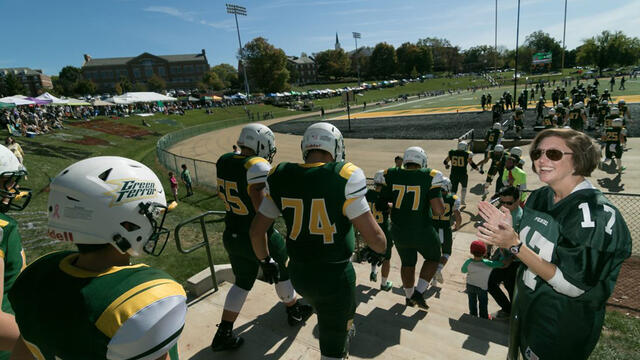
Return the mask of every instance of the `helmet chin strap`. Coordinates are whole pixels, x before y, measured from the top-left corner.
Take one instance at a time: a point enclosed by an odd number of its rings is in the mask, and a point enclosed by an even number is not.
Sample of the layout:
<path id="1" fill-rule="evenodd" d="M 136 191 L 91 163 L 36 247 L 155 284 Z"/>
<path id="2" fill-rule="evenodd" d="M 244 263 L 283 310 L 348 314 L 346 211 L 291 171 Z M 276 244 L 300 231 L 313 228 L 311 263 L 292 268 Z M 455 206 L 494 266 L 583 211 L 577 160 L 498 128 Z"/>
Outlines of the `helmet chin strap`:
<path id="1" fill-rule="evenodd" d="M 115 234 L 113 238 L 116 248 L 122 253 L 128 253 L 131 255 L 135 255 L 131 252 L 135 252 L 132 247 L 130 242 L 125 238 L 118 234 Z"/>

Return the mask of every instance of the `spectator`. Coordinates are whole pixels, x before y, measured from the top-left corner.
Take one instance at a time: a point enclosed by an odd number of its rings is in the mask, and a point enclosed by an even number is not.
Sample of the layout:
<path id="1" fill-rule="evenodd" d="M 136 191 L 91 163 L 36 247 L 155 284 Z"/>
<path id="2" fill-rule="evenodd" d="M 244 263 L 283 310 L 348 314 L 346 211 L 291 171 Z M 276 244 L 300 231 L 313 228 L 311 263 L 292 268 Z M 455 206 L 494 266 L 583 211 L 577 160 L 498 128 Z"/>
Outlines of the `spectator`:
<path id="1" fill-rule="evenodd" d="M 184 183 L 186 188 L 187 194 L 186 196 L 190 196 L 193 195 L 192 185 L 192 181 L 189 170 L 187 168 L 186 164 L 182 164 L 181 166 L 182 170 L 181 177 L 182 182 Z"/>
<path id="2" fill-rule="evenodd" d="M 175 201 L 177 202 L 178 198 L 178 183 L 176 178 L 175 177 L 173 172 L 170 172 L 168 173 L 169 177 L 170 185 L 173 196 Z"/>
<path id="3" fill-rule="evenodd" d="M 240 151 L 238 147 L 236 147 L 238 146 L 234 144 L 233 147 L 233 152 L 234 154 L 238 154 L 239 156 L 240 152 Z"/>
<path id="4" fill-rule="evenodd" d="M 15 142 L 15 140 L 10 136 L 5 139 L 5 144 L 8 149 L 14 154 L 21 164 L 23 164 L 23 161 L 24 153 L 19 143 Z"/>
<path id="5" fill-rule="evenodd" d="M 508 156 L 505 162 L 505 167 L 502 176 L 502 180 L 503 186 L 513 186 L 517 188 L 521 192 L 520 197 L 520 201 L 524 201 L 526 197 L 523 190 L 526 190 L 526 174 L 523 170 L 516 166 L 516 161 L 512 156 Z M 498 194 L 501 189 L 497 189 Z"/>
<path id="6" fill-rule="evenodd" d="M 474 240 L 470 246 L 470 251 L 473 256 L 473 258 L 466 261 L 463 265 L 461 271 L 467 273 L 466 290 L 468 296 L 469 310 L 471 316 L 478 316 L 478 311 L 481 318 L 488 319 L 488 298 L 487 294 L 488 284 L 488 280 L 492 269 L 502 266 L 500 262 L 484 259 L 487 249 L 485 243 L 479 240 Z"/>

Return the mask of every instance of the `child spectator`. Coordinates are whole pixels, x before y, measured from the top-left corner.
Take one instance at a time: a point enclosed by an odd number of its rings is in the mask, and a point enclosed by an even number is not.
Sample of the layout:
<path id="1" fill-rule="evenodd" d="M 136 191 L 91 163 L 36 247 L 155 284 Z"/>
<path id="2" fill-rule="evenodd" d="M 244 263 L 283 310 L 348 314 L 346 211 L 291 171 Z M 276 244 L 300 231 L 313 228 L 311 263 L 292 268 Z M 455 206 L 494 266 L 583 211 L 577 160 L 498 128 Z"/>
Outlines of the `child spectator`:
<path id="1" fill-rule="evenodd" d="M 478 316 L 478 310 L 481 318 L 489 319 L 488 312 L 488 279 L 493 268 L 502 267 L 502 263 L 498 261 L 493 261 L 483 258 L 487 251 L 485 243 L 479 240 L 474 240 L 470 246 L 470 251 L 473 256 L 473 258 L 466 261 L 463 265 L 461 271 L 467 274 L 467 281 L 466 290 L 468 297 L 470 315 L 474 316 Z"/>
<path id="2" fill-rule="evenodd" d="M 182 164 L 181 166 L 182 170 L 181 177 L 182 182 L 184 183 L 186 188 L 187 194 L 186 196 L 190 196 L 193 195 L 192 186 L 192 181 L 189 170 L 187 168 L 186 164 Z"/>
<path id="3" fill-rule="evenodd" d="M 172 171 L 168 173 L 169 177 L 170 185 L 172 193 L 173 193 L 174 199 L 177 203 L 178 197 L 177 199 L 178 193 L 178 184 L 177 180 L 174 175 Z"/>

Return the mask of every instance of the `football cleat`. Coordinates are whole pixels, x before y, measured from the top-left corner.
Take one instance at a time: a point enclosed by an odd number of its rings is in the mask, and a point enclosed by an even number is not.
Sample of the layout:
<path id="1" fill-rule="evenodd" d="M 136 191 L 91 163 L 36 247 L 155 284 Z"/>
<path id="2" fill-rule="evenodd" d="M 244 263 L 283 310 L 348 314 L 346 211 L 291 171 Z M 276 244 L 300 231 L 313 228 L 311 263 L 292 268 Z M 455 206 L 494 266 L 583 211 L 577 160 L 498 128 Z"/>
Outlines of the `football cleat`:
<path id="1" fill-rule="evenodd" d="M 393 286 L 393 282 L 387 280 L 385 284 L 381 284 L 380 289 L 383 291 L 387 291 L 387 292 L 391 290 Z"/>
<path id="2" fill-rule="evenodd" d="M 370 281 L 375 282 L 377 281 L 377 273 L 373 272 L 371 272 L 370 275 Z"/>
<path id="3" fill-rule="evenodd" d="M 224 329 L 219 327 L 212 341 L 211 346 L 212 351 L 216 352 L 221 351 L 232 350 L 236 349 L 242 345 L 244 341 L 241 337 L 233 335 L 232 329 Z"/>
<path id="4" fill-rule="evenodd" d="M 441 271 L 440 270 L 436 272 L 434 276 L 434 279 L 436 279 L 438 283 L 444 283 L 444 279 Z"/>
<path id="5" fill-rule="evenodd" d="M 422 293 L 418 292 L 419 291 L 414 291 L 414 293 L 411 298 L 406 298 L 406 306 L 408 306 L 412 307 L 416 306 L 422 310 L 426 310 L 430 307 L 427 305 Z"/>
<path id="6" fill-rule="evenodd" d="M 310 305 L 302 304 L 298 301 L 292 306 L 286 308 L 287 312 L 287 318 L 289 326 L 294 326 L 305 322 L 313 313 L 313 307 Z"/>

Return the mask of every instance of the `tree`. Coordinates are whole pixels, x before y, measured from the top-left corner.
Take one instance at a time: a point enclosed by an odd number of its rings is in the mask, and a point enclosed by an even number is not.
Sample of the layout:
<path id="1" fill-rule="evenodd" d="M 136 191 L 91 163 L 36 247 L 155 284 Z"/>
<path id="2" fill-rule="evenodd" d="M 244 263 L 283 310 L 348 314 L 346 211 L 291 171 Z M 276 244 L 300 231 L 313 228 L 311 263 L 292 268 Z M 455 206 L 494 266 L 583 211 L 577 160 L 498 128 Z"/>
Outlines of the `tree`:
<path id="1" fill-rule="evenodd" d="M 152 91 L 158 92 L 159 91 L 166 89 L 166 81 L 154 73 L 147 81 L 148 88 Z"/>
<path id="2" fill-rule="evenodd" d="M 383 42 L 376 45 L 371 55 L 370 60 L 369 68 L 372 75 L 381 78 L 389 77 L 396 72 L 398 61 L 396 52 L 393 46 L 385 42 Z"/>
<path id="3" fill-rule="evenodd" d="M 448 39 L 440 38 L 434 38 L 428 37 L 423 39 L 419 39 L 417 43 L 418 47 L 425 47 L 431 49 L 433 60 L 433 70 L 438 71 L 459 72 L 462 68 L 462 62 L 463 58 L 458 47 L 451 44 Z"/>
<path id="4" fill-rule="evenodd" d="M 136 82 L 133 86 L 133 91 L 138 92 L 143 92 L 148 91 L 148 88 L 146 84 L 142 82 Z"/>
<path id="5" fill-rule="evenodd" d="M 119 85 L 120 88 L 122 93 L 126 93 L 132 90 L 133 86 L 128 77 L 121 77 L 117 85 Z"/>
<path id="6" fill-rule="evenodd" d="M 289 72 L 286 68 L 286 56 L 283 50 L 275 47 L 268 43 L 267 39 L 259 37 L 244 45 L 242 51 L 244 60 L 246 65 L 243 70 L 247 72 L 248 77 L 252 84 L 254 89 L 264 92 L 277 92 L 285 90 L 289 87 L 288 82 L 289 76 Z"/>
<path id="7" fill-rule="evenodd" d="M 216 90 L 221 90 L 225 88 L 225 84 L 224 83 L 219 77 L 218 73 L 216 72 L 212 69 L 211 69 L 206 73 L 205 73 L 202 79 L 202 81 L 204 88 L 209 89 Z"/>
<path id="8" fill-rule="evenodd" d="M 496 60 L 499 56 L 494 47 L 486 45 L 480 45 L 468 49 L 463 52 L 463 70 L 469 72 L 480 72 L 485 71 L 489 68 L 493 68 Z"/>
<path id="9" fill-rule="evenodd" d="M 347 54 L 346 54 L 342 48 L 337 50 L 326 50 L 315 54 L 315 58 L 318 69 L 319 76 L 338 78 L 346 76 L 350 70 L 351 60 Z"/>
<path id="10" fill-rule="evenodd" d="M 65 66 L 60 72 L 58 78 L 58 83 L 57 89 L 60 94 L 67 96 L 71 96 L 75 95 L 75 90 L 77 86 L 77 82 L 83 79 L 82 73 L 81 69 L 76 67 L 70 66 Z"/>
<path id="11" fill-rule="evenodd" d="M 96 93 L 96 85 L 90 80 L 86 80 L 82 79 L 75 82 L 75 86 L 73 90 L 74 95 L 75 94 L 79 94 L 83 95 L 94 94 Z"/>
<path id="12" fill-rule="evenodd" d="M 562 47 L 559 41 L 550 36 L 549 34 L 540 30 L 530 34 L 526 37 L 524 45 L 530 49 L 532 53 L 545 52 L 552 52 L 552 60 L 551 69 L 560 69 L 562 66 Z M 528 59 L 523 65 L 522 69 L 527 70 L 531 68 L 532 59 Z"/>
<path id="13" fill-rule="evenodd" d="M 218 79 L 224 84 L 222 88 L 226 88 L 239 89 L 241 86 L 239 79 L 238 71 L 232 66 L 228 64 L 223 63 L 212 67 L 212 71 L 217 74 Z"/>
<path id="14" fill-rule="evenodd" d="M 26 94 L 27 90 L 23 84 L 18 77 L 17 77 L 12 73 L 8 73 L 4 78 L 4 91 L 1 91 L 8 96 L 16 95 L 21 94 Z"/>
<path id="15" fill-rule="evenodd" d="M 398 71 L 404 75 L 410 75 L 415 68 L 416 73 L 427 73 L 432 70 L 433 62 L 431 51 L 431 49 L 425 46 L 420 46 L 406 42 L 399 47 L 396 51 L 398 62 Z"/>
<path id="16" fill-rule="evenodd" d="M 349 53 L 350 64 L 350 69 L 349 73 L 353 75 L 353 76 L 357 76 L 358 70 L 359 68 L 361 79 L 369 77 L 369 72 L 368 72 L 370 56 L 374 48 L 368 47 L 360 47 L 355 51 Z"/>
<path id="17" fill-rule="evenodd" d="M 596 65 L 599 69 L 601 75 L 604 68 L 612 66 L 615 64 L 622 65 L 630 65 L 636 63 L 640 54 L 640 41 L 637 37 L 630 38 L 620 31 L 613 33 L 604 30 L 600 35 L 584 40 L 583 44 L 579 48 L 576 55 L 578 64 L 583 65 Z"/>

